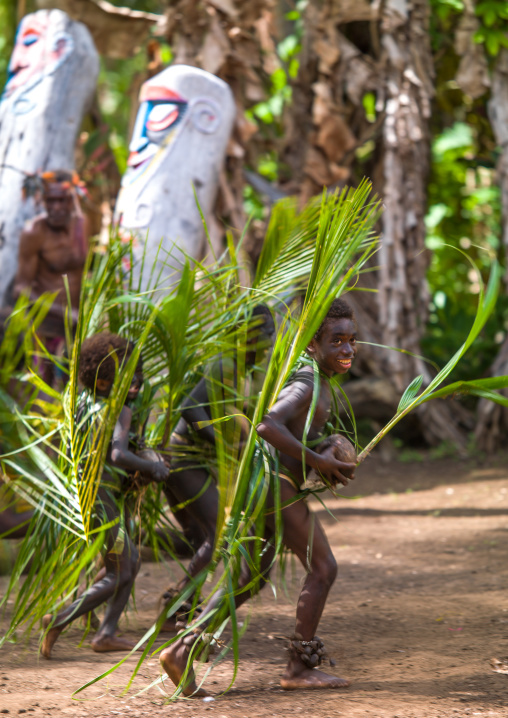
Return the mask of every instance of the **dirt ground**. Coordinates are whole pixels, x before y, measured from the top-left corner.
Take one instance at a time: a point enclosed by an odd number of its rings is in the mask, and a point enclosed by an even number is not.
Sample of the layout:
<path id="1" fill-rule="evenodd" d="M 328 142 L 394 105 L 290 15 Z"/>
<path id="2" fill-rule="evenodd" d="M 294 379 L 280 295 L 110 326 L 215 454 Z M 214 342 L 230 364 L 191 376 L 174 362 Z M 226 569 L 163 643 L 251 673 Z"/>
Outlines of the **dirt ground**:
<path id="1" fill-rule="evenodd" d="M 335 519 L 316 504 L 339 564 L 339 572 L 318 631 L 338 665 L 332 671 L 350 679 L 353 685 L 345 691 L 283 692 L 277 682 L 285 664 L 285 637 L 292 632 L 295 600 L 302 574 L 299 567 L 286 596 L 280 587 L 276 600 L 269 589 L 241 614 L 250 623 L 241 645 L 240 671 L 233 689 L 221 696 L 232 677 L 232 662 L 229 658 L 216 667 L 207 681 L 215 700 L 181 700 L 167 704 L 167 695 L 156 687 L 135 698 L 136 689 L 144 688 L 160 674 L 157 655 L 146 661 L 129 694 L 121 695 L 135 660 L 130 658 L 116 673 L 73 700 L 70 693 L 112 665 L 111 655 L 95 655 L 86 642 L 80 646 L 81 629 L 72 627 L 56 644 L 51 662 L 37 656 L 37 639 L 7 646 L 0 653 L 0 713 L 101 718 L 150 716 L 238 718 L 283 717 L 297 715 L 397 718 L 489 716 L 508 716 L 508 673 L 494 672 L 491 659 L 508 664 L 508 456 L 503 455 L 486 464 L 452 460 L 381 464 L 373 457 L 362 467 L 345 498 L 327 500 Z M 172 568 L 146 562 L 141 569 L 136 588 L 137 610 L 122 620 L 126 636 L 140 637 L 153 621 L 160 589 L 166 587 Z"/>

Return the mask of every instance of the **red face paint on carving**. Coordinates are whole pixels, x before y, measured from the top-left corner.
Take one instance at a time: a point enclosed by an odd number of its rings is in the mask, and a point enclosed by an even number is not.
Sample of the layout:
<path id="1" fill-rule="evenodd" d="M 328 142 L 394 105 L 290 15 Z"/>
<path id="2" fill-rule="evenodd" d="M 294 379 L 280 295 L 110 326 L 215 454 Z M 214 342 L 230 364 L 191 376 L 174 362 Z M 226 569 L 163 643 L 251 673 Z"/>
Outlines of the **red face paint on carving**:
<path id="1" fill-rule="evenodd" d="M 41 21 L 32 17 L 21 24 L 16 38 L 16 42 L 9 66 L 9 77 L 6 87 L 7 95 L 30 80 L 35 75 L 42 72 L 47 61 L 46 54 L 47 37 L 49 21 L 46 17 Z"/>
<path id="2" fill-rule="evenodd" d="M 179 122 L 185 113 L 187 106 L 187 101 L 174 91 L 166 87 L 145 83 L 140 92 L 140 105 L 130 145 L 130 153 L 127 164 L 133 171 L 140 171 L 156 153 L 159 148 Z"/>
<path id="3" fill-rule="evenodd" d="M 19 27 L 14 48 L 8 68 L 9 74 L 4 93 L 7 98 L 15 91 L 25 86 L 29 89 L 34 86 L 46 75 L 51 73 L 66 57 L 72 48 L 72 39 L 65 31 L 58 32 L 58 28 L 48 14 L 41 16 L 29 15 L 23 19 Z"/>

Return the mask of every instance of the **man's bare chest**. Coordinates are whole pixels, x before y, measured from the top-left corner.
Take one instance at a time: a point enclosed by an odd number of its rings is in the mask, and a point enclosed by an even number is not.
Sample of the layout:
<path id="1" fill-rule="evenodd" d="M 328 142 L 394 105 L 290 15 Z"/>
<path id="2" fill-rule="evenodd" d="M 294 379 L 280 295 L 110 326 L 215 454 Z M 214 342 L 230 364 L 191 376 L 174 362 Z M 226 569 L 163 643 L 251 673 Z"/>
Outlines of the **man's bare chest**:
<path id="1" fill-rule="evenodd" d="M 288 424 L 288 427 L 291 432 L 298 440 L 302 441 L 305 434 L 309 441 L 320 437 L 330 417 L 331 411 L 331 401 L 326 391 L 325 396 L 321 395 L 315 404 L 311 403 L 305 410 L 296 414 Z"/>
<path id="2" fill-rule="evenodd" d="M 327 422 L 329 421 L 331 413 L 331 403 L 330 398 L 327 393 L 326 396 L 323 396 L 318 400 L 310 426 L 309 433 L 309 439 L 315 438 L 322 434 Z"/>
<path id="3" fill-rule="evenodd" d="M 84 262 L 83 258 L 79 256 L 72 238 L 66 233 L 48 233 L 45 234 L 39 254 L 41 269 L 53 274 L 62 274 L 76 270 L 81 270 Z"/>

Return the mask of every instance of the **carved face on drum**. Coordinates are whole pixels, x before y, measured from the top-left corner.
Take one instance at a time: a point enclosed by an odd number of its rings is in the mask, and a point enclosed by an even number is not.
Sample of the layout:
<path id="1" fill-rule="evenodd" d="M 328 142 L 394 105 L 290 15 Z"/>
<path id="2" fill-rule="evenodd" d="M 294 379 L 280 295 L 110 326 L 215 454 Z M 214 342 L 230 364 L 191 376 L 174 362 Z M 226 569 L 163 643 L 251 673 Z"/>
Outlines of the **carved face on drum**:
<path id="1" fill-rule="evenodd" d="M 130 152 L 115 210 L 115 220 L 123 236 L 129 235 L 134 239 L 132 271 L 135 277 L 146 271 L 146 276 L 161 277 L 152 281 L 162 285 L 164 276 L 167 286 L 177 281 L 179 269 L 186 255 L 198 259 L 206 248 L 201 211 L 208 221 L 217 190 L 219 173 L 222 166 L 236 110 L 231 90 L 224 81 L 198 68 L 177 64 L 169 67 L 143 84 L 140 94 L 140 104 L 130 145 Z M 152 279 L 142 278 L 145 289 Z"/>
<path id="2" fill-rule="evenodd" d="M 185 114 L 188 104 L 186 100 L 173 90 L 167 87 L 145 83 L 141 89 L 140 98 L 140 104 L 132 137 L 129 147 L 130 153 L 127 164 L 129 169 L 127 178 L 130 182 L 145 168 L 148 161 L 153 158 L 160 148 L 167 145 Z"/>
<path id="3" fill-rule="evenodd" d="M 36 87 L 44 77 L 53 73 L 56 69 L 68 56 L 73 48 L 73 41 L 71 36 L 63 30 L 54 14 L 45 11 L 25 16 L 18 29 L 15 45 L 8 68 L 9 75 L 4 92 L 4 98 L 8 98 L 16 94 L 20 96 Z M 15 112 L 19 114 L 27 112 L 34 106 L 35 102 L 27 99 L 19 99 L 15 106 Z"/>
<path id="4" fill-rule="evenodd" d="M 187 124 L 194 130 L 206 135 L 215 133 L 221 121 L 221 110 L 213 95 L 214 85 L 203 71 L 177 64 L 163 71 L 143 84 L 139 98 L 140 104 L 129 149 L 128 168 L 121 185 L 126 187 L 142 176 L 149 167 L 151 175 L 166 158 L 174 141 Z"/>

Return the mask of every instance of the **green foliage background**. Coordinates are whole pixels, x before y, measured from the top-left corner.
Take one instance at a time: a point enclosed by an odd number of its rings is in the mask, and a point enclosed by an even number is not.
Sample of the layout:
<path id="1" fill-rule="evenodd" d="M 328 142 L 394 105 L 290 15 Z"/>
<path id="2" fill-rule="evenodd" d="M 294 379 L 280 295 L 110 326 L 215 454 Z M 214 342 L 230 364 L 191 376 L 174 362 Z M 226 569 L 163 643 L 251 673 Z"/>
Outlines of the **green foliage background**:
<path id="1" fill-rule="evenodd" d="M 440 365 L 460 342 L 475 315 L 479 288 L 477 280 L 461 253 L 469 255 L 481 269 L 485 281 L 493 256 L 503 264 L 500 196 L 494 172 L 498 153 L 486 111 L 488 92 L 477 101 L 465 96 L 453 81 L 459 60 L 453 46 L 454 31 L 464 11 L 463 0 L 431 0 L 431 40 L 435 62 L 435 104 L 432 115 L 432 168 L 428 189 L 427 246 L 431 255 L 428 280 L 431 296 L 430 317 L 423 343 L 424 353 Z M 306 0 L 298 0 L 285 16 L 288 35 L 277 47 L 281 65 L 270 78 L 270 95 L 267 101 L 252 106 L 247 112 L 248 118 L 256 123 L 264 137 L 276 139 L 283 132 L 282 111 L 292 100 L 291 81 L 297 75 L 304 28 L 303 16 Z M 120 172 L 124 172 L 128 153 L 128 127 L 131 99 L 129 92 L 133 77 L 146 68 L 146 49 L 141 47 L 136 56 L 127 60 L 103 59 L 99 81 L 98 96 L 102 114 L 109 127 L 109 138 Z M 477 349 L 460 364 L 453 379 L 484 375 L 508 329 L 508 299 L 503 296 L 499 300 L 492 318 L 478 340 Z M 474 40 L 484 46 L 491 67 L 502 48 L 508 46 L 508 4 L 502 0 L 486 0 L 475 5 L 475 12 L 480 24 Z M 11 0 L 0 0 L 0 83 L 4 85 L 15 34 L 17 4 Z M 274 149 L 259 158 L 257 166 L 250 168 L 272 182 L 285 178 L 286 169 Z M 168 4 L 167 0 L 112 0 L 113 5 L 162 14 Z M 245 186 L 245 209 L 255 217 L 262 218 L 267 214 L 263 202 L 252 187 Z M 364 98 L 364 108 L 367 119 L 375 120 L 374 95 L 368 92 Z M 161 45 L 162 60 L 169 63 L 172 57 L 170 46 Z M 34 9 L 32 0 L 26 2 L 26 12 Z"/>
<path id="2" fill-rule="evenodd" d="M 16 4 L 11 0 L 0 0 L 0 26 L 1 30 L 0 37 L 0 86 L 3 87 L 7 79 L 7 70 L 11 52 L 14 43 L 17 21 Z"/>
<path id="3" fill-rule="evenodd" d="M 426 356 L 440 363 L 459 342 L 474 316 L 479 288 L 475 273 L 464 259 L 464 252 L 475 261 L 485 279 L 494 256 L 504 266 L 505 258 L 501 244 L 502 226 L 500 195 L 495 169 L 500 150 L 496 145 L 487 113 L 488 93 L 476 100 L 464 94 L 454 81 L 459 60 L 453 46 L 454 32 L 464 9 L 463 0 L 431 0 L 432 10 L 431 39 L 435 62 L 435 104 L 432 116 L 432 162 L 428 193 L 427 233 L 426 244 L 432 255 L 427 277 L 432 298 L 428 328 L 422 344 Z M 459 365 L 452 376 L 457 380 L 482 375 L 488 370 L 505 336 L 508 326 L 508 298 L 502 295 L 498 299 L 493 315 L 475 345 L 476 350 Z M 488 62 L 492 66 L 501 48 L 507 46 L 508 30 L 508 4 L 499 0 L 491 0 L 475 4 L 475 13 L 480 23 L 480 29 L 475 36 L 475 41 L 485 45 Z"/>

